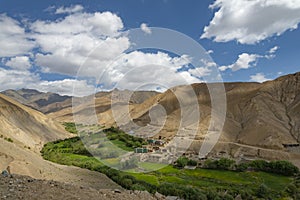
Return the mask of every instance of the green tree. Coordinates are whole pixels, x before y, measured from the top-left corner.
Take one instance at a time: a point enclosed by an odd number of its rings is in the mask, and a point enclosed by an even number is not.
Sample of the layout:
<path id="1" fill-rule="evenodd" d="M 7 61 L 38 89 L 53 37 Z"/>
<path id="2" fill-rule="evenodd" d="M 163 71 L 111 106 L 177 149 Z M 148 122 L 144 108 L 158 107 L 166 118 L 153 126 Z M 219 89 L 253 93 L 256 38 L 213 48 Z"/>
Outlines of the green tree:
<path id="1" fill-rule="evenodd" d="M 236 165 L 235 169 L 236 167 L 236 171 L 242 172 L 247 170 L 249 166 L 249 164 L 247 163 L 241 163 L 237 165 Z"/>
<path id="2" fill-rule="evenodd" d="M 274 173 L 283 174 L 281 175 L 291 176 L 299 172 L 299 169 L 291 163 L 287 161 L 273 161 L 269 163 L 270 171 Z"/>
<path id="3" fill-rule="evenodd" d="M 218 169 L 227 170 L 232 169 L 232 168 L 235 163 L 235 161 L 230 159 L 225 158 L 221 158 L 221 159 L 217 161 L 217 167 Z"/>
<path id="4" fill-rule="evenodd" d="M 182 157 L 178 158 L 178 160 L 176 162 L 176 166 L 180 168 L 184 168 L 188 163 L 188 158 L 184 157 Z"/>
<path id="5" fill-rule="evenodd" d="M 261 184 L 258 188 L 256 194 L 257 197 L 268 199 L 270 190 L 265 184 Z"/>
<path id="6" fill-rule="evenodd" d="M 197 166 L 197 161 L 190 159 L 189 159 L 187 163 L 187 165 L 193 166 Z"/>

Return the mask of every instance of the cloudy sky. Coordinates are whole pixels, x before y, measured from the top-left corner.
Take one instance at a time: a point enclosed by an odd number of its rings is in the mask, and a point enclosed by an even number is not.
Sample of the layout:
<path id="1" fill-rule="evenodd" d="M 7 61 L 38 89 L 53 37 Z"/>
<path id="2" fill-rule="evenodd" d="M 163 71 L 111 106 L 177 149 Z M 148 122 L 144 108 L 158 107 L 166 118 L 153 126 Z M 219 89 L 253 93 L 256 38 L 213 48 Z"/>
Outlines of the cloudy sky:
<path id="1" fill-rule="evenodd" d="M 206 1 L 192 0 L 188 1 L 172 0 L 163 0 L 159 1 L 143 0 L 122 1 L 118 0 L 101 0 L 31 1 L 5 0 L 0 2 L 0 90 L 30 88 L 67 95 L 75 95 L 80 96 L 89 94 L 97 90 L 109 90 L 118 85 L 125 89 L 135 89 L 162 90 L 172 86 L 210 80 L 215 80 L 207 78 L 217 69 L 219 73 L 218 80 L 228 81 L 252 81 L 261 82 L 275 78 L 279 76 L 300 71 L 300 31 L 298 27 L 300 20 L 300 0 L 210 0 Z M 130 36 L 130 30 L 138 28 L 143 33 L 142 37 L 151 37 L 157 33 L 155 27 L 165 28 L 186 35 L 202 46 L 204 51 L 199 51 L 202 64 L 198 66 L 199 59 L 189 54 L 172 52 L 167 49 L 133 49 L 136 43 Z M 183 41 L 177 41 L 175 36 L 174 43 L 179 49 L 183 43 L 189 45 Z M 161 41 L 169 39 L 162 35 Z"/>

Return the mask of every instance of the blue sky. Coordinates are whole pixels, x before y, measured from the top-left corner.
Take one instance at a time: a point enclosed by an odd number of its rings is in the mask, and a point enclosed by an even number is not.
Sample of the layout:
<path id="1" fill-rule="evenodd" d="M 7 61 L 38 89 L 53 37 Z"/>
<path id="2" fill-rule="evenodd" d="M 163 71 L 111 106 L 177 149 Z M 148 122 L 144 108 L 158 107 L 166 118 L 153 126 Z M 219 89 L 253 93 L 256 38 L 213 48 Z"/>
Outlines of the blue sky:
<path id="1" fill-rule="evenodd" d="M 80 85 L 77 95 L 84 95 L 95 89 L 91 79 L 85 80 L 85 77 L 91 77 L 92 69 L 97 69 L 106 73 L 105 78 L 100 81 L 100 85 L 113 85 L 119 81 L 117 77 L 126 78 L 128 89 L 134 89 L 141 83 L 136 80 L 136 74 L 128 75 L 129 71 L 146 63 L 155 64 L 155 61 L 177 71 L 181 67 L 187 65 L 190 58 L 179 54 L 177 58 L 172 55 L 155 52 L 134 52 L 125 56 L 127 63 L 118 62 L 118 66 L 113 66 L 111 70 L 105 69 L 106 64 L 115 56 L 127 50 L 133 43 L 123 34 L 133 28 L 140 28 L 144 23 L 145 33 L 153 27 L 168 28 L 182 33 L 190 37 L 202 46 L 210 55 L 216 68 L 220 70 L 223 81 L 256 81 L 260 82 L 283 75 L 299 71 L 300 39 L 300 31 L 298 27 L 300 20 L 300 1 L 285 0 L 279 1 L 271 0 L 265 1 L 227 0 L 205 1 L 193 0 L 189 1 L 169 0 L 154 1 L 146 0 L 133 0 L 125 1 L 115 0 L 97 1 L 93 0 L 61 1 L 23 1 L 12 0 L 0 2 L 0 35 L 2 52 L 0 49 L 0 90 L 29 87 L 45 91 L 57 92 L 61 94 L 71 94 L 73 85 Z M 98 56 L 97 66 L 85 62 L 86 67 L 76 80 L 75 76 L 78 71 L 80 61 L 89 54 L 85 52 L 87 48 L 94 48 L 95 43 L 106 41 L 112 49 L 108 51 L 100 49 L 110 55 Z M 197 82 L 197 76 L 207 76 L 210 67 L 205 67 L 196 75 L 190 70 L 181 75 L 189 82 Z M 171 81 L 171 86 L 182 83 L 174 76 Z M 162 75 L 167 71 L 156 72 L 163 76 L 156 81 L 168 79 Z M 76 23 L 85 25 L 78 28 Z M 144 74 L 148 77 L 154 73 Z M 66 53 L 65 57 L 58 55 Z M 96 41 L 89 41 L 94 37 Z M 112 87 L 104 87 L 103 89 L 109 89 Z M 61 31 L 64 26 L 67 30 Z M 167 84 L 162 81 L 161 85 Z M 96 36 L 102 35 L 100 39 Z M 138 82 L 133 85 L 134 80 Z"/>

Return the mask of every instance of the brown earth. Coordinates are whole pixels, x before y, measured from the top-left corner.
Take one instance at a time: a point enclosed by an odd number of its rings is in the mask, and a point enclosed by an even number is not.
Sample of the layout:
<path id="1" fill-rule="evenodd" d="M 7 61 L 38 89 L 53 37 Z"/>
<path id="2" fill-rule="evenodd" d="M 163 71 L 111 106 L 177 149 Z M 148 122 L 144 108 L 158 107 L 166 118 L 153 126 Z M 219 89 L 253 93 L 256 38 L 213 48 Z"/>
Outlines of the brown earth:
<path id="1" fill-rule="evenodd" d="M 159 199 L 164 199 L 162 198 L 156 198 L 148 193 L 135 191 L 135 192 L 123 190 L 115 189 L 117 190 L 103 189 L 99 190 L 92 188 L 84 186 L 80 186 L 72 184 L 68 184 L 54 181 L 38 180 L 30 177 L 17 175 L 12 175 L 12 177 L 4 177 L 0 175 L 0 199 L 7 200 L 38 200 L 42 199 L 69 200 L 83 200 L 87 199 L 110 200 L 114 199 L 123 200 L 148 199 L 150 200 Z"/>

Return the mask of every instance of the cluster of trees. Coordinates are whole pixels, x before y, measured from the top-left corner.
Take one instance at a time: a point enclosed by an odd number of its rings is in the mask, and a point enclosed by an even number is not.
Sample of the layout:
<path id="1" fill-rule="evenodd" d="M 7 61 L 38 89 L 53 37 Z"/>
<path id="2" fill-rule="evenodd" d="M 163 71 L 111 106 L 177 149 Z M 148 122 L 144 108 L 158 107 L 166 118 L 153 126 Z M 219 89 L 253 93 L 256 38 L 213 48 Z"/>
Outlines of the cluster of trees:
<path id="1" fill-rule="evenodd" d="M 72 122 L 66 122 L 62 124 L 65 126 L 65 130 L 69 132 L 74 134 L 78 134 L 78 132 L 76 128 L 76 124 Z"/>
<path id="2" fill-rule="evenodd" d="M 213 160 L 209 159 L 205 161 L 204 166 L 204 168 L 213 169 L 229 170 L 233 170 L 234 164 L 235 166 L 235 161 L 230 159 L 224 158 L 222 158 L 218 160 Z"/>
<path id="3" fill-rule="evenodd" d="M 190 159 L 189 159 L 186 157 L 182 156 L 178 158 L 176 162 L 176 166 L 180 168 L 183 168 L 188 165 L 189 166 L 197 166 L 197 161 Z"/>
<path id="4" fill-rule="evenodd" d="M 262 171 L 272 173 L 274 173 L 287 176 L 292 176 L 298 173 L 299 173 L 299 169 L 294 165 L 291 163 L 287 161 L 274 161 L 268 162 L 264 160 L 256 160 L 246 163 L 242 163 L 238 164 L 233 160 L 225 158 L 222 158 L 218 160 L 213 160 L 209 159 L 205 161 L 204 166 L 204 168 L 213 169 L 229 170 L 240 171 L 253 170 L 258 171 Z"/>
<path id="5" fill-rule="evenodd" d="M 90 152 L 86 149 L 81 140 L 80 137 L 74 137 L 72 138 L 50 142 L 44 145 L 43 149 L 41 151 L 42 156 L 46 159 L 50 159 L 49 157 L 56 154 L 63 153 L 77 154 L 79 155 L 92 156 Z"/>
<path id="6" fill-rule="evenodd" d="M 287 176 L 291 176 L 297 174 L 295 173 L 299 173 L 299 169 L 291 163 L 287 161 L 273 161 L 269 162 L 262 160 L 256 160 L 254 161 L 253 161 L 248 164 L 250 168 L 254 169 L 255 170 L 269 172 L 283 175 Z"/>
<path id="7" fill-rule="evenodd" d="M 106 135 L 109 140 L 118 140 L 125 143 L 126 147 L 132 148 L 132 149 L 140 147 L 142 147 L 142 145 L 144 145 L 149 144 L 142 138 L 137 137 L 127 134 L 121 130 L 117 128 L 112 127 L 104 130 L 103 131 Z"/>

